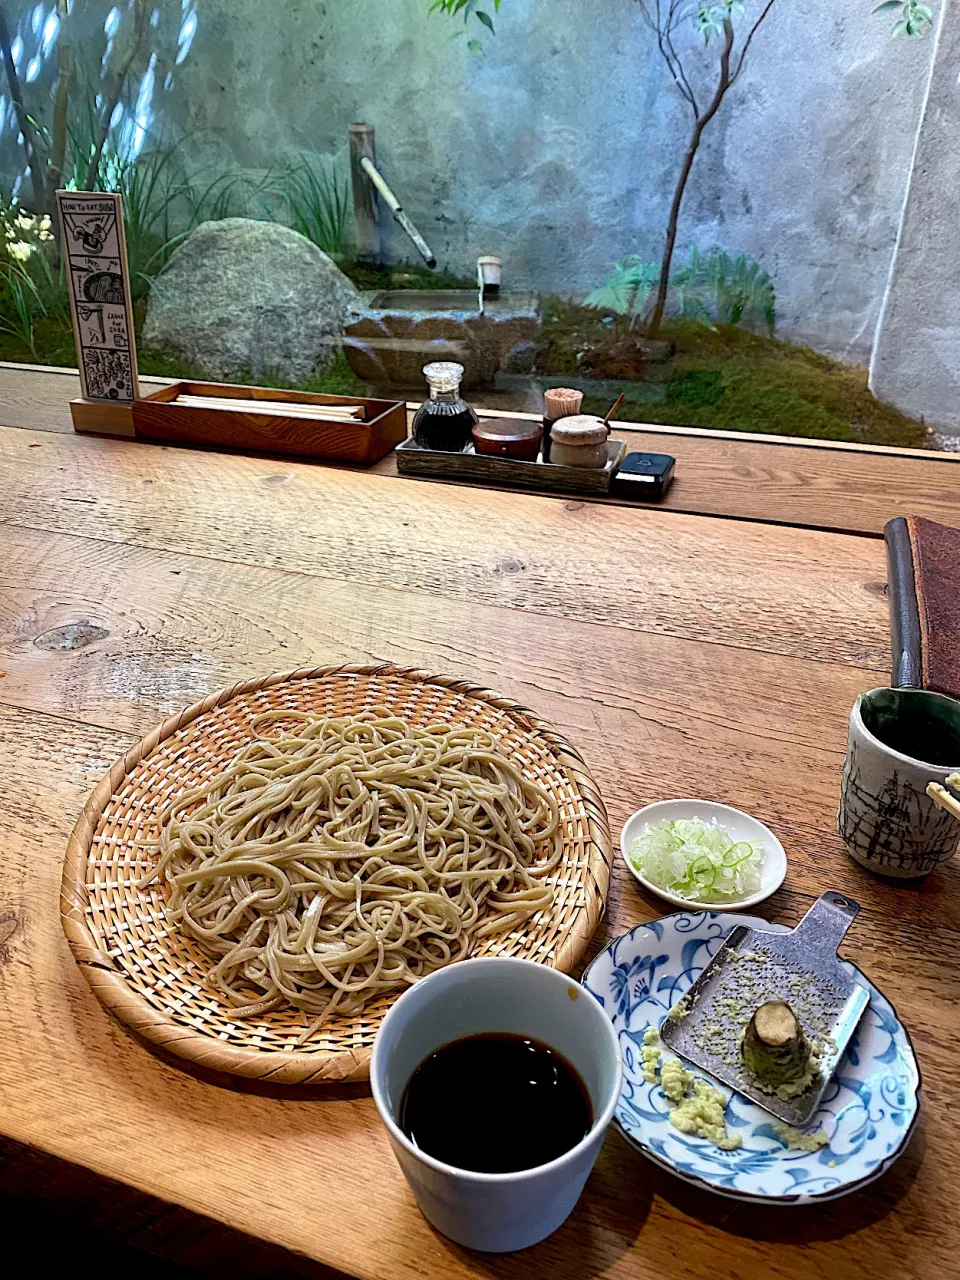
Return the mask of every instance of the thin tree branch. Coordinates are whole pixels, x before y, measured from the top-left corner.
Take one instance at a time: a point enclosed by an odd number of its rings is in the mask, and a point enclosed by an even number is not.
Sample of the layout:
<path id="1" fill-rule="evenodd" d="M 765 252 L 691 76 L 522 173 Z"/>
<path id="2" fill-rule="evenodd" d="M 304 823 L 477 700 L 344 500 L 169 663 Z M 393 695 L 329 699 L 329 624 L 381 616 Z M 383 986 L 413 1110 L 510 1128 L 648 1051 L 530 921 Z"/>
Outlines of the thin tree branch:
<path id="1" fill-rule="evenodd" d="M 653 16 L 648 5 L 648 0 L 638 0 L 639 7 L 641 11 L 642 18 L 651 29 L 657 31 L 660 17 L 660 0 L 656 0 L 656 20 Z"/>
<path id="2" fill-rule="evenodd" d="M 731 78 L 731 84 L 735 83 L 742 71 L 746 55 L 754 36 L 775 2 L 775 0 L 769 0 L 748 34 L 740 52 L 736 67 Z"/>
<path id="3" fill-rule="evenodd" d="M 693 109 L 695 117 L 699 116 L 699 109 L 695 93 L 683 67 L 682 61 L 673 44 L 669 27 L 666 34 L 666 41 L 669 49 L 676 63 L 680 78 L 682 82 L 682 91 Z"/>
<path id="4" fill-rule="evenodd" d="M 716 113 L 722 101 L 732 82 L 730 74 L 730 60 L 734 39 L 734 26 L 728 17 L 724 22 L 724 45 L 720 58 L 720 73 L 715 91 L 712 99 L 698 120 L 701 130 L 712 118 Z M 775 0 L 769 0 L 771 5 Z"/>
<path id="5" fill-rule="evenodd" d="M 35 211 L 38 215 L 50 211 L 43 172 L 37 151 L 35 131 L 23 101 L 22 91 L 12 53 L 12 41 L 4 9 L 0 6 L 0 50 L 4 64 L 12 101 L 14 106 L 23 143 L 27 163 L 30 173 L 34 196 Z"/>
<path id="6" fill-rule="evenodd" d="M 638 0 L 642 16 L 649 28 L 655 33 L 659 50 L 681 95 L 690 105 L 696 119 L 698 112 L 698 106 L 695 93 L 687 76 L 681 59 L 672 42 L 672 31 L 678 24 L 677 13 L 681 0 L 670 0 L 665 14 L 660 0 L 653 0 L 653 6 L 651 10 L 650 0 Z"/>
<path id="7" fill-rule="evenodd" d="M 87 169 L 85 184 L 85 190 L 93 190 L 98 177 L 100 160 L 109 132 L 113 115 L 119 102 L 128 75 L 140 46 L 146 24 L 146 7 L 145 0 L 134 0 L 134 27 L 130 48 L 116 76 L 113 92 L 105 103 L 96 144 Z"/>

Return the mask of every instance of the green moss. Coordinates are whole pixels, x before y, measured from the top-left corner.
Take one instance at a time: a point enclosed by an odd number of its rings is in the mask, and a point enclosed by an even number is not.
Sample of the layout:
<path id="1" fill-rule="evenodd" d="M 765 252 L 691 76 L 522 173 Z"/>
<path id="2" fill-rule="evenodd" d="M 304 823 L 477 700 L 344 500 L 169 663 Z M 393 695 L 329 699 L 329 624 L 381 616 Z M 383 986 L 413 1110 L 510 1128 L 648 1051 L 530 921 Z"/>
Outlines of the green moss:
<path id="1" fill-rule="evenodd" d="M 651 364 L 642 369 L 643 380 L 659 381 L 665 369 L 670 370 L 662 401 L 643 405 L 643 418 L 646 422 L 911 447 L 929 447 L 930 441 L 925 425 L 876 399 L 867 387 L 867 370 L 825 357 L 802 345 L 767 338 L 736 326 L 718 326 L 715 331 L 688 319 L 665 324 L 661 337 L 675 342 L 677 352 L 667 366 Z M 606 322 L 600 313 L 549 298 L 543 304 L 543 325 L 537 358 L 538 371 L 555 376 L 588 376 L 591 349 L 598 344 L 624 339 L 624 324 Z"/>
<path id="2" fill-rule="evenodd" d="M 238 370 L 234 375 L 217 381 L 240 385 L 253 385 L 270 388 L 289 389 L 334 395 L 366 395 L 367 385 L 355 376 L 347 363 L 345 355 L 340 350 L 331 369 L 316 372 L 303 382 L 297 383 L 285 377 L 277 371 L 255 374 L 250 370 Z M 196 381 L 212 381 L 206 375 L 182 361 L 173 359 L 162 353 L 146 349 L 138 353 L 139 372 L 144 375 Z"/>
<path id="3" fill-rule="evenodd" d="M 866 370 L 831 359 L 801 345 L 770 339 L 730 325 L 711 330 L 693 321 L 677 321 L 665 327 L 663 336 L 676 344 L 676 353 L 669 363 L 642 365 L 640 387 L 649 387 L 650 401 L 631 408 L 628 415 L 647 422 L 922 448 L 931 444 L 925 425 L 876 399 L 868 389 Z M 554 299 L 545 299 L 537 360 L 538 372 L 555 376 L 588 377 L 584 359 L 592 345 L 631 333 L 623 326 L 604 324 L 601 313 Z M 75 367 L 76 357 L 70 321 L 54 317 L 40 317 L 35 328 L 36 358 L 18 338 L 0 331 L 0 360 Z M 362 394 L 365 386 L 352 373 L 342 352 L 331 370 L 308 379 L 301 389 L 332 394 Z M 140 350 L 139 365 L 142 374 L 190 379 L 201 376 L 180 362 L 148 350 Z M 465 288 L 464 281 L 412 265 L 410 287 Z M 248 373 L 231 380 L 280 387 L 292 384 L 276 377 L 254 377 Z M 393 267 L 362 287 L 400 287 L 389 277 L 401 269 Z M 605 412 L 610 404 L 586 398 L 584 412 Z M 143 300 L 136 304 L 138 330 L 142 322 Z"/>
<path id="4" fill-rule="evenodd" d="M 21 363 L 41 363 L 61 367 L 76 367 L 76 352 L 71 323 L 41 317 L 36 323 L 35 336 L 36 358 L 25 344 L 9 333 L 0 332 L 0 360 Z"/>

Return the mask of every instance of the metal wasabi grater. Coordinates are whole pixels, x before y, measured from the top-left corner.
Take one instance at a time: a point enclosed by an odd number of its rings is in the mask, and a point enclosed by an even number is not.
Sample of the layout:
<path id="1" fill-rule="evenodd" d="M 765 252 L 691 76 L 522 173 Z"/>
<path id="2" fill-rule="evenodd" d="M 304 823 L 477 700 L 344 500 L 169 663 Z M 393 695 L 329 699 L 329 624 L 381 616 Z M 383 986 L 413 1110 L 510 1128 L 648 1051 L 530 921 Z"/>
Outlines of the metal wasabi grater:
<path id="1" fill-rule="evenodd" d="M 734 927 L 724 944 L 688 990 L 681 1003 L 685 1011 L 678 1018 L 668 1017 L 660 1027 L 661 1040 L 673 1051 L 790 1125 L 801 1127 L 811 1120 L 840 1058 L 870 1000 L 869 992 L 849 975 L 838 960 L 837 949 L 860 909 L 857 903 L 836 892 L 824 893 L 792 931 L 777 934 L 745 926 Z M 765 1090 L 742 1067 L 739 1045 L 747 1022 L 758 1005 L 775 998 L 787 1001 L 794 1010 L 809 1041 L 822 1051 L 817 1073 L 805 1092 L 788 1100 Z"/>

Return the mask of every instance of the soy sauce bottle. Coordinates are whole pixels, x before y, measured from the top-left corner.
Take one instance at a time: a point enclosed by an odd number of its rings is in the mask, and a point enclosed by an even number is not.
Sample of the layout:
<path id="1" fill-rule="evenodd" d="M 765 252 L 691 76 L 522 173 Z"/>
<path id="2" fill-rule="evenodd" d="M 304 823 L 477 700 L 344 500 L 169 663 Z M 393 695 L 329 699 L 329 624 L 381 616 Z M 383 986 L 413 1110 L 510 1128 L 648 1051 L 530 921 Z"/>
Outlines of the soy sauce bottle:
<path id="1" fill-rule="evenodd" d="M 416 413 L 412 426 L 412 435 L 417 444 L 426 449 L 453 452 L 462 451 L 472 440 L 472 428 L 479 422 L 478 416 L 459 394 L 465 367 L 456 362 L 432 362 L 423 367 L 423 373 L 429 385 L 429 398 Z"/>

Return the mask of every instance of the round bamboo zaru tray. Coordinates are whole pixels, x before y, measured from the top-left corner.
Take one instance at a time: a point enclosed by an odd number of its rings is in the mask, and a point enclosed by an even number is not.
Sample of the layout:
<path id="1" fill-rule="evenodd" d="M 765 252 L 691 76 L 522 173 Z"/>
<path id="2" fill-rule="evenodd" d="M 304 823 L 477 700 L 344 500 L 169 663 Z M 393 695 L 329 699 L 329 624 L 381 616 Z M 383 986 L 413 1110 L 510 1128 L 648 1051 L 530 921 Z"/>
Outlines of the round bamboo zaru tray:
<path id="1" fill-rule="evenodd" d="M 253 735 L 250 718 L 263 711 L 287 708 L 335 716 L 381 706 L 416 725 L 444 720 L 489 729 L 506 753 L 557 799 L 561 815 L 562 860 L 548 878 L 554 890 L 554 905 L 511 933 L 479 942 L 473 954 L 527 957 L 567 972 L 579 961 L 604 909 L 612 858 L 610 832 L 602 799 L 579 754 L 555 729 L 512 700 L 466 682 L 390 666 L 345 666 L 298 670 L 247 681 L 214 694 L 160 724 L 109 771 L 89 799 L 68 842 L 61 889 L 61 920 L 73 954 L 91 987 L 107 1009 L 147 1041 L 206 1069 L 289 1086 L 366 1079 L 374 1035 L 394 995 L 382 995 L 355 1016 L 332 1016 L 303 1047 L 295 1044 L 307 1021 L 294 1008 L 239 1020 L 228 1003 L 206 979 L 213 962 L 167 920 L 163 885 L 138 886 L 158 856 L 144 844 L 158 837 L 162 815 L 174 796 L 215 776 Z"/>

